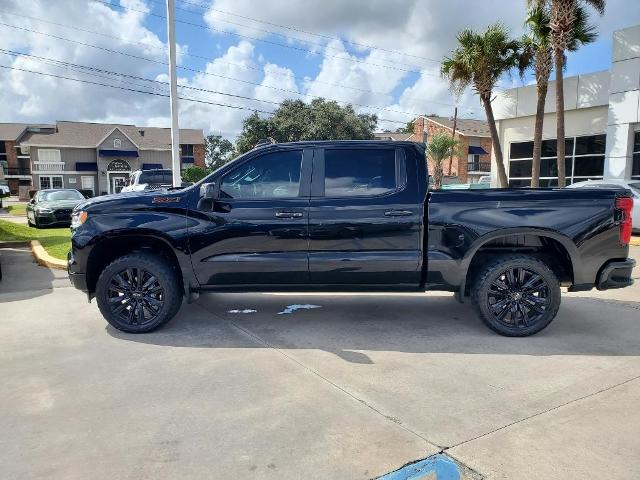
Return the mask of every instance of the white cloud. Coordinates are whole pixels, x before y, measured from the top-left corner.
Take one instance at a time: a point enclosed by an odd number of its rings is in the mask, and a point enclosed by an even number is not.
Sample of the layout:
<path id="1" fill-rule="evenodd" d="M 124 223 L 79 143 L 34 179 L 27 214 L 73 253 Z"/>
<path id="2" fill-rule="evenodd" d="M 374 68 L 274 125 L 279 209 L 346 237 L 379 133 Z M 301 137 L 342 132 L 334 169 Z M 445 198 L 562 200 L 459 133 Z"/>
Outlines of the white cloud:
<path id="1" fill-rule="evenodd" d="M 525 0 L 486 0 L 482 2 L 463 0 L 374 0 L 355 2 L 336 0 L 307 0 L 302 7 L 298 0 L 281 0 L 261 3 L 257 10 L 255 0 L 212 0 L 204 19 L 212 27 L 258 38 L 254 41 L 241 40 L 229 47 L 214 38 L 207 49 L 200 46 L 203 56 L 219 57 L 201 67 L 206 73 L 179 70 L 179 83 L 197 88 L 274 102 L 289 98 L 309 98 L 317 96 L 386 109 L 355 107 L 398 122 L 406 122 L 411 117 L 398 112 L 452 114 L 454 100 L 439 74 L 439 60 L 455 47 L 455 35 L 462 27 L 480 29 L 498 20 L 510 27 L 514 36 L 521 33 Z M 158 62 L 166 62 L 165 45 L 157 34 L 145 26 L 150 7 L 146 0 L 120 0 L 121 5 L 138 11 L 114 8 L 95 1 L 59 0 L 52 9 L 49 0 L 5 0 L 0 15 L 1 22 L 124 52 L 130 56 L 116 54 L 39 34 L 0 26 L 0 44 L 2 48 L 167 82 L 167 66 L 137 58 L 145 57 Z M 169 125 L 169 106 L 166 98 L 78 83 L 15 70 L 0 69 L 0 121 L 52 121 L 59 119 L 136 123 L 142 125 Z M 249 111 L 182 101 L 180 122 L 182 127 L 200 127 L 232 137 L 238 133 Z M 166 86 L 130 79 L 124 81 L 81 74 L 23 56 L 17 57 L 0 54 L 0 63 L 23 69 L 83 78 L 92 81 L 166 93 Z M 604 18 L 598 20 L 601 38 L 609 38 L 612 30 L 626 26 L 629 19 L 640 18 L 640 2 L 609 0 Z M 268 111 L 276 107 L 272 104 L 201 91 L 180 89 L 180 96 Z M 459 100 L 461 116 L 483 116 L 477 97 L 468 92 Z M 317 60 L 317 72 L 304 79 L 294 77 L 294 70 L 301 64 L 312 67 Z M 298 51 L 270 45 L 264 48 L 259 39 L 289 44 Z M 188 45 L 178 45 L 179 61 L 187 61 Z M 276 48 L 287 54 L 276 64 L 271 57 Z M 220 12 L 230 12 L 271 22 L 266 24 Z M 213 37 L 214 32 L 202 30 L 199 36 Z M 396 128 L 399 124 L 381 123 L 382 128 Z M 270 36 L 268 31 L 280 32 L 284 37 Z M 502 87 L 520 82 L 503 80 Z M 365 45 L 376 45 L 381 49 L 369 49 Z M 102 32 L 98 36 L 83 30 Z M 52 23 L 37 21 L 26 17 L 42 19 Z M 67 29 L 55 23 L 73 26 Z"/>

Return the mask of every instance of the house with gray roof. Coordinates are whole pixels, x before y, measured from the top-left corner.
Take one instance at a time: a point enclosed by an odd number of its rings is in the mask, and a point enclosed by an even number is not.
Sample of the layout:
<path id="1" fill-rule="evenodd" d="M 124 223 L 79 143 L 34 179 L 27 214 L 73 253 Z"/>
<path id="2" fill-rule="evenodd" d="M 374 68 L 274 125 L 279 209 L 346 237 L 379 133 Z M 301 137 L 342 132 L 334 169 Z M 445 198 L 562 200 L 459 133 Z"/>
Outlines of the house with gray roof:
<path id="1" fill-rule="evenodd" d="M 20 186 L 28 186 L 33 189 L 56 188 L 73 188 L 87 191 L 94 195 L 117 193 L 128 183 L 131 172 L 140 169 L 171 169 L 171 141 L 170 128 L 140 127 L 132 125 L 58 121 L 53 125 L 0 124 L 0 151 L 4 151 L 4 158 L 0 154 L 0 161 L 5 160 L 5 176 L 8 180 L 13 193 L 17 193 Z M 181 169 L 193 165 L 205 166 L 204 132 L 198 129 L 180 129 Z"/>

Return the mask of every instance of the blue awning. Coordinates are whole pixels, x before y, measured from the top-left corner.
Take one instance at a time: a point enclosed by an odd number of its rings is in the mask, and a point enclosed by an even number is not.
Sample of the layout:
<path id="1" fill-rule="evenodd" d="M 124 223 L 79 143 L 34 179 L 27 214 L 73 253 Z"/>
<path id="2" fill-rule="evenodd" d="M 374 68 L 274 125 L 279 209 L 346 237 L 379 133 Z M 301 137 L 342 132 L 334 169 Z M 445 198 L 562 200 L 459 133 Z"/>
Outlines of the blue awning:
<path id="1" fill-rule="evenodd" d="M 162 164 L 154 163 L 143 163 L 142 168 L 144 170 L 148 170 L 163 169 Z"/>
<path id="2" fill-rule="evenodd" d="M 476 146 L 469 146 L 468 153 L 474 155 L 484 155 L 488 153 L 482 147 Z"/>
<path id="3" fill-rule="evenodd" d="M 119 150 L 99 149 L 98 152 L 99 156 L 106 157 L 138 157 L 139 155 L 137 150 Z"/>
<path id="4" fill-rule="evenodd" d="M 76 162 L 75 167 L 76 165 L 76 171 L 91 172 L 97 172 L 98 170 L 97 162 Z"/>

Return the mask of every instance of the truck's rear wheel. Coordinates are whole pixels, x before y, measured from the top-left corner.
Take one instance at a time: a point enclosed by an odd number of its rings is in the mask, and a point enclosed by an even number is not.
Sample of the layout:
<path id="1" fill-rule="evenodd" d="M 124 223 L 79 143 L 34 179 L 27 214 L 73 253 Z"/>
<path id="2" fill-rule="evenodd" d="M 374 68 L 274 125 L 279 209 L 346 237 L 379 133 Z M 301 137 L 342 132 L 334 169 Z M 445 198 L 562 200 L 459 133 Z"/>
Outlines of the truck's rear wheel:
<path id="1" fill-rule="evenodd" d="M 509 255 L 500 257 L 482 267 L 472 288 L 471 297 L 482 319 L 487 326 L 501 335 L 513 337 L 522 337 L 532 335 L 547 327 L 555 317 L 560 306 L 561 294 L 558 280 L 553 272 L 542 261 L 527 255 Z"/>
<path id="2" fill-rule="evenodd" d="M 120 330 L 131 333 L 141 333 L 150 331 L 169 321 L 179 310 L 182 299 L 182 294 L 178 280 L 170 264 L 164 258 L 144 253 L 133 253 L 116 259 L 106 267 L 99 277 L 96 288 L 96 298 L 101 313 L 112 326 Z"/>

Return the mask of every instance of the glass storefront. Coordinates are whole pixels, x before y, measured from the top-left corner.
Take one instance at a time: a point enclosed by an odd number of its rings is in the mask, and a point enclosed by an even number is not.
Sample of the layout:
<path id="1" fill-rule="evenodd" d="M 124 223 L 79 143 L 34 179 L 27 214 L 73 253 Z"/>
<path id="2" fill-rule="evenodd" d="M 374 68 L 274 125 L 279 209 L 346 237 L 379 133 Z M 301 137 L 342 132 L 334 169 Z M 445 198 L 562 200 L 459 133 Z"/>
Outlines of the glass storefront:
<path id="1" fill-rule="evenodd" d="M 593 179 L 602 179 L 604 171 L 606 135 L 599 135 L 570 137 L 565 139 L 565 168 L 567 184 Z M 511 143 L 509 150 L 509 187 L 530 187 L 533 152 L 533 141 Z M 540 187 L 552 187 L 557 186 L 557 139 L 548 139 L 542 141 L 542 148 L 540 172 Z"/>

